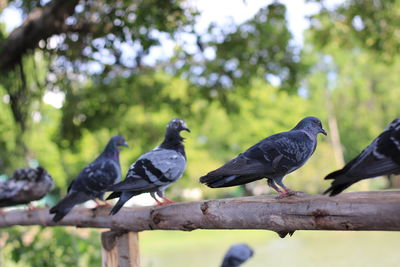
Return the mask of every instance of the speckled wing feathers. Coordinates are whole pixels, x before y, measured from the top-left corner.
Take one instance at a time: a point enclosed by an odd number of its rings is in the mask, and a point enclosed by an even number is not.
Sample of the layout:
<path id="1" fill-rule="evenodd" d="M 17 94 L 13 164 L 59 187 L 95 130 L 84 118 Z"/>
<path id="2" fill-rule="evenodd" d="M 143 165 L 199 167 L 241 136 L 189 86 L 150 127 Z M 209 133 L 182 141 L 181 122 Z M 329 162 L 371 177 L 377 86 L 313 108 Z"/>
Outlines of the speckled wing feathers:
<path id="1" fill-rule="evenodd" d="M 186 160 L 180 153 L 174 150 L 157 148 L 138 158 L 136 162 L 132 164 L 127 174 L 126 179 L 122 182 L 112 186 L 108 189 L 111 191 L 127 191 L 144 190 L 147 188 L 157 188 L 165 186 L 175 182 L 181 177 L 186 167 Z"/>
<path id="2" fill-rule="evenodd" d="M 311 155 L 315 149 L 316 141 L 312 140 L 308 135 L 301 131 L 295 130 L 277 134 L 264 139 L 221 167 L 200 178 L 201 182 L 206 184 L 211 187 L 223 187 L 243 184 L 263 178 L 281 177 L 295 170 L 304 164 Z"/>

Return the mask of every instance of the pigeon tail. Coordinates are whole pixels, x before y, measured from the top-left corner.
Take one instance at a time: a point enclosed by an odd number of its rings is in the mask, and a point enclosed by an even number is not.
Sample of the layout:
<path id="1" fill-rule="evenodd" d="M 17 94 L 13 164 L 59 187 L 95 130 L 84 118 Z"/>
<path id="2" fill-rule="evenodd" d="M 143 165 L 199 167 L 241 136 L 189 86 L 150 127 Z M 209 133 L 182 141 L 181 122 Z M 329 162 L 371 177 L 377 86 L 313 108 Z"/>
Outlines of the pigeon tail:
<path id="1" fill-rule="evenodd" d="M 55 214 L 54 218 L 53 216 L 53 221 L 56 222 L 60 221 L 61 219 L 67 215 L 72 208 L 76 205 L 84 202 L 90 199 L 91 198 L 81 192 L 73 192 L 71 193 L 70 193 L 64 198 L 56 205 L 50 209 L 49 213 L 51 214 Z"/>
<path id="2" fill-rule="evenodd" d="M 128 178 L 121 182 L 120 182 L 109 187 L 108 187 L 107 191 L 121 192 L 122 191 L 149 192 L 145 190 L 150 190 L 156 187 L 157 187 L 157 185 L 150 183 L 146 180 L 142 179 L 137 179 L 131 180 Z"/>
<path id="3" fill-rule="evenodd" d="M 120 197 L 118 201 L 114 207 L 112 209 L 109 214 L 110 215 L 115 215 L 123 206 L 129 199 L 136 195 L 138 195 L 141 193 L 124 192 L 123 191 L 121 195 L 121 192 L 114 192 L 116 193 L 120 193 Z"/>
<path id="4" fill-rule="evenodd" d="M 334 196 L 339 194 L 349 187 L 353 184 L 359 181 L 359 179 L 355 179 L 351 180 L 351 177 L 349 177 L 344 175 L 342 176 L 338 176 L 334 178 L 332 177 L 328 178 L 328 176 L 324 179 L 336 179 L 332 182 L 331 186 L 322 194 L 329 194 L 329 196 Z"/>
<path id="5" fill-rule="evenodd" d="M 327 180 L 333 179 L 337 179 L 341 176 L 344 176 L 347 171 L 347 169 L 343 168 L 342 169 L 335 171 L 327 175 L 324 179 Z"/>
<path id="6" fill-rule="evenodd" d="M 228 187 L 230 186 L 237 185 L 237 180 L 235 183 L 234 179 L 238 177 L 234 175 L 229 175 L 231 176 L 213 176 L 203 177 L 199 180 L 203 183 L 204 183 L 208 184 L 206 185 L 212 188 Z"/>
<path id="7" fill-rule="evenodd" d="M 203 183 L 212 188 L 216 188 L 229 187 L 239 185 L 257 180 L 263 178 L 261 177 L 257 177 L 253 175 L 233 175 L 221 176 L 207 175 L 200 178 L 200 182 Z"/>
<path id="8" fill-rule="evenodd" d="M 108 196 L 106 200 L 114 199 L 120 197 L 121 196 L 121 192 L 114 192 L 112 193 Z"/>

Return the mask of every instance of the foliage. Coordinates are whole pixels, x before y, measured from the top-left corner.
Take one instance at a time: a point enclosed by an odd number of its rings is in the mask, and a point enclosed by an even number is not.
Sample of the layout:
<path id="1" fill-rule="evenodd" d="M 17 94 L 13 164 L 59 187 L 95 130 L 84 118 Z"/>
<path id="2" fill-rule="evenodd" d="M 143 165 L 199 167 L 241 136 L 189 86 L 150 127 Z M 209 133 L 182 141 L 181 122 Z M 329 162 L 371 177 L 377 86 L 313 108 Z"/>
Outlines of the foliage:
<path id="1" fill-rule="evenodd" d="M 400 18 L 400 2 L 395 0 L 369 0 L 365 1 L 357 0 L 346 1 L 342 4 L 332 9 L 325 8 L 324 1 L 318 1 L 322 6 L 322 10 L 311 18 L 311 26 L 315 34 L 314 42 L 322 46 L 337 44 L 346 48 L 352 48 L 356 47 L 368 49 L 379 59 L 390 63 L 393 59 L 393 55 L 397 54 L 400 48 L 400 39 L 398 22 Z"/>
<path id="2" fill-rule="evenodd" d="M 259 10 L 255 16 L 240 25 L 230 25 L 223 30 L 211 25 L 206 35 L 197 37 L 198 53 L 189 54 L 183 48 L 178 48 L 173 64 L 176 74 L 182 74 L 189 79 L 200 92 L 200 96 L 209 99 L 217 99 L 230 111 L 237 111 L 241 108 L 228 100 L 227 95 L 237 90 L 241 86 L 249 90 L 253 88 L 246 86 L 253 79 L 263 79 L 271 83 L 279 83 L 281 89 L 291 92 L 295 92 L 306 68 L 301 62 L 297 52 L 297 48 L 291 42 L 292 37 L 287 25 L 286 14 L 286 7 L 282 4 L 275 2 Z"/>
<path id="3" fill-rule="evenodd" d="M 98 266 L 101 264 L 100 245 L 100 241 L 98 237 L 98 232 L 94 230 L 86 230 L 78 231 L 61 227 L 52 228 L 32 227 L 28 230 L 16 227 L 1 233 L 3 237 L 7 239 L 4 253 L 3 254 L 5 266 L 13 265 L 16 266 L 38 266 L 49 267 L 54 266 L 56 262 L 58 266 Z"/>

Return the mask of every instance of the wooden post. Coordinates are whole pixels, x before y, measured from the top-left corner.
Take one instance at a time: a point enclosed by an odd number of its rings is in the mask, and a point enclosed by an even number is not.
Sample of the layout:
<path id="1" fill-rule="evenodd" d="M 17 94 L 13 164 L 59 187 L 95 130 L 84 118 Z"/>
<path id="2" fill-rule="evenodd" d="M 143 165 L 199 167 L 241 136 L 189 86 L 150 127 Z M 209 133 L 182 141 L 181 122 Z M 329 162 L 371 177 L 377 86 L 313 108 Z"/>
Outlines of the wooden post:
<path id="1" fill-rule="evenodd" d="M 102 267 L 140 267 L 139 245 L 138 234 L 137 232 L 119 231 L 109 231 L 101 233 L 102 249 Z"/>

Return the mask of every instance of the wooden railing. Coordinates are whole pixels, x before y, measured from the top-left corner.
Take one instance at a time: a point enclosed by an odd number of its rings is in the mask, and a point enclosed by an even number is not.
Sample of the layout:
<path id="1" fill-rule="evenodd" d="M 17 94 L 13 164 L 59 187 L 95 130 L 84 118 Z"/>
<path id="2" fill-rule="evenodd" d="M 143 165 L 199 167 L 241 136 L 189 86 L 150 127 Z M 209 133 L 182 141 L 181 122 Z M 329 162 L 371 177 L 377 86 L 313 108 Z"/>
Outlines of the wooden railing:
<path id="1" fill-rule="evenodd" d="M 262 229 L 276 231 L 282 238 L 298 230 L 367 230 L 400 231 L 400 191 L 374 191 L 370 192 L 344 193 L 336 197 L 329 197 L 318 195 L 310 195 L 301 193 L 287 198 L 279 199 L 274 196 L 267 196 L 249 197 L 176 203 L 163 206 L 132 208 L 123 208 L 117 215 L 109 216 L 110 207 L 102 207 L 95 209 L 74 208 L 64 219 L 55 224 L 47 209 L 27 210 L 17 210 L 0 213 L 0 227 L 7 227 L 18 225 L 67 226 L 98 228 L 107 228 L 111 231 L 102 233 L 103 255 L 103 266 L 139 266 L 138 232 L 148 230 L 178 230 L 189 231 L 199 229 Z"/>

